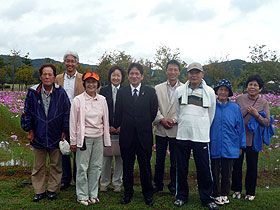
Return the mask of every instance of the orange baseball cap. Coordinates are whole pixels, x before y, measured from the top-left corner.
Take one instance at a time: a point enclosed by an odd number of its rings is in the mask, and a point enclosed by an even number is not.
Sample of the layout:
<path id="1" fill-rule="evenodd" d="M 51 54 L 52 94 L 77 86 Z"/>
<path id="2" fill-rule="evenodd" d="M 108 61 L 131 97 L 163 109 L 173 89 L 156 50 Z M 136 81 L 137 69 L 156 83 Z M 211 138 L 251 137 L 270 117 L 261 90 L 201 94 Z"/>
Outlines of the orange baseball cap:
<path id="1" fill-rule="evenodd" d="M 89 78 L 92 78 L 98 81 L 99 81 L 99 75 L 97 73 L 93 72 L 88 72 L 84 74 L 82 78 L 83 82 L 84 81 Z"/>

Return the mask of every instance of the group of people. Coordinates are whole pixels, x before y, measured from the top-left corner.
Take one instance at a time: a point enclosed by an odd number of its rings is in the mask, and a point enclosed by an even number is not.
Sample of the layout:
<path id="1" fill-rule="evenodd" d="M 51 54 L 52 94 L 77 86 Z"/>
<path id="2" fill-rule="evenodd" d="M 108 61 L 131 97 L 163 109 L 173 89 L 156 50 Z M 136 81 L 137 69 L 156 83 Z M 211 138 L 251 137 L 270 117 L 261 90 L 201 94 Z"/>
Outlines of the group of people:
<path id="1" fill-rule="evenodd" d="M 35 193 L 33 201 L 37 202 L 46 197 L 50 200 L 56 199 L 58 191 L 68 188 L 72 179 L 71 160 L 69 155 L 61 155 L 59 148 L 59 141 L 68 141 L 74 156 L 73 177 L 76 184 L 77 201 L 86 206 L 99 203 L 98 192 L 100 183 L 100 191 L 107 191 L 111 181 L 115 192 L 121 192 L 121 186 L 124 185 L 124 195 L 121 201 L 124 205 L 130 203 L 133 196 L 134 168 L 136 157 L 139 165 L 141 185 L 145 203 L 151 207 L 154 203 L 153 194 L 163 190 L 164 186 L 163 182 L 166 152 L 169 145 L 170 153 L 170 182 L 167 189 L 176 197 L 174 205 L 180 207 L 187 203 L 189 195 L 188 178 L 189 159 L 192 151 L 197 171 L 197 180 L 199 193 L 202 204 L 210 209 L 218 209 L 218 205 L 230 203 L 228 196 L 231 188 L 234 192 L 232 197 L 240 200 L 242 188 L 242 167 L 245 152 L 247 167 L 245 183 L 246 194 L 245 200 L 254 200 L 257 180 L 257 173 L 258 153 L 261 149 L 263 140 L 268 144 L 273 131 L 268 102 L 259 95 L 264 85 L 259 75 L 251 75 L 246 83 L 248 93 L 238 97 L 234 103 L 228 98 L 233 95 L 231 83 L 225 79 L 221 80 L 213 89 L 203 80 L 204 72 L 202 65 L 195 62 L 189 65 L 187 69 L 188 81 L 184 84 L 179 81 L 181 66 L 177 60 L 171 60 L 167 63 L 165 72 L 168 80 L 152 88 L 143 84 L 144 73 L 142 65 L 132 62 L 127 70 L 129 85 L 125 87 L 121 86 L 125 79 L 125 72 L 120 66 L 113 66 L 108 73 L 108 79 L 109 85 L 101 88 L 99 93 L 100 84 L 99 75 L 93 72 L 88 72 L 83 75 L 77 72 L 79 57 L 76 52 L 67 52 L 64 57 L 64 62 L 66 69 L 64 73 L 56 76 L 56 67 L 51 64 L 43 64 L 39 70 L 41 83 L 30 88 L 25 101 L 24 113 L 21 118 L 21 125 L 24 130 L 29 132 L 28 136 L 34 149 L 34 165 L 32 173 L 32 182 Z M 156 159 L 154 180 L 152 180 L 151 160 L 154 134 L 156 143 Z M 46 192 L 45 182 L 46 172 L 46 159 L 48 153 L 50 160 L 50 170 Z M 114 156 L 114 173 L 111 180 L 111 169 Z"/>

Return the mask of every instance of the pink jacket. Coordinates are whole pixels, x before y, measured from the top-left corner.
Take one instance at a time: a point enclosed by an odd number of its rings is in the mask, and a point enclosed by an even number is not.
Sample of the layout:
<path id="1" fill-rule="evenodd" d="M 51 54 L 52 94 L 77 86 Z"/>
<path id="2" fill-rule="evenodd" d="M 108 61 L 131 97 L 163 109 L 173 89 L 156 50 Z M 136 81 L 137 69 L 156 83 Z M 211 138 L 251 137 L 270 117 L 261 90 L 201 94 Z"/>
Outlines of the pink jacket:
<path id="1" fill-rule="evenodd" d="M 77 145 L 77 147 L 82 147 L 84 141 L 85 133 L 85 92 L 82 93 L 74 98 L 71 105 L 70 120 L 70 145 Z M 103 129 L 104 141 L 104 146 L 111 146 L 110 136 L 109 131 L 109 120 L 107 103 L 105 97 L 102 96 L 98 94 L 96 94 L 97 100 L 101 100 L 103 109 L 104 110 L 103 121 L 103 125 L 104 131 Z"/>

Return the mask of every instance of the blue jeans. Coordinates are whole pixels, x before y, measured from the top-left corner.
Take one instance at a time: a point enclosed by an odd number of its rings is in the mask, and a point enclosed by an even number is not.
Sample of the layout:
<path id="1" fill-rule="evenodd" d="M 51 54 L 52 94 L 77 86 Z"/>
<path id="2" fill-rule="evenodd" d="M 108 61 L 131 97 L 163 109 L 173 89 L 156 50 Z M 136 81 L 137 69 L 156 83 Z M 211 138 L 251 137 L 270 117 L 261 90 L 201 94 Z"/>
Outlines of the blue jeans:
<path id="1" fill-rule="evenodd" d="M 170 157 L 170 181 L 169 185 L 175 188 L 176 186 L 176 166 L 175 147 L 176 139 L 174 138 L 156 136 L 156 158 L 155 171 L 154 180 L 155 184 L 159 189 L 163 189 L 164 183 L 163 185 L 163 180 L 165 164 L 165 160 L 168 143 L 169 143 Z"/>

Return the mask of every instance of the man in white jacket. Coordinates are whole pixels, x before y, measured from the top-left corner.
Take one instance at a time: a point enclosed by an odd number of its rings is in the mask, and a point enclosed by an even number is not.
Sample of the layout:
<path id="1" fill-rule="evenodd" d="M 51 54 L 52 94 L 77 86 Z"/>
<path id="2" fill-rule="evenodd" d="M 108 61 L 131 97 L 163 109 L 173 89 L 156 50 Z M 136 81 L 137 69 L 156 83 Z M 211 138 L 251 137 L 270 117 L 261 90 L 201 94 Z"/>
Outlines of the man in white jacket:
<path id="1" fill-rule="evenodd" d="M 176 138 L 177 181 L 176 186 L 176 200 L 173 205 L 180 207 L 184 205 L 188 200 L 188 192 L 189 192 L 187 179 L 188 173 L 188 168 L 191 150 L 192 150 L 197 170 L 197 177 L 198 187 L 201 203 L 211 209 L 219 209 L 210 196 L 212 192 L 213 180 L 211 170 L 209 147 L 210 137 L 210 127 L 215 114 L 216 102 L 215 92 L 211 87 L 207 86 L 206 82 L 203 80 L 204 72 L 201 64 L 195 62 L 189 65 L 187 69 L 188 81 L 183 85 L 177 88 L 175 92 L 175 101 L 176 113 L 178 120 L 178 130 Z"/>

